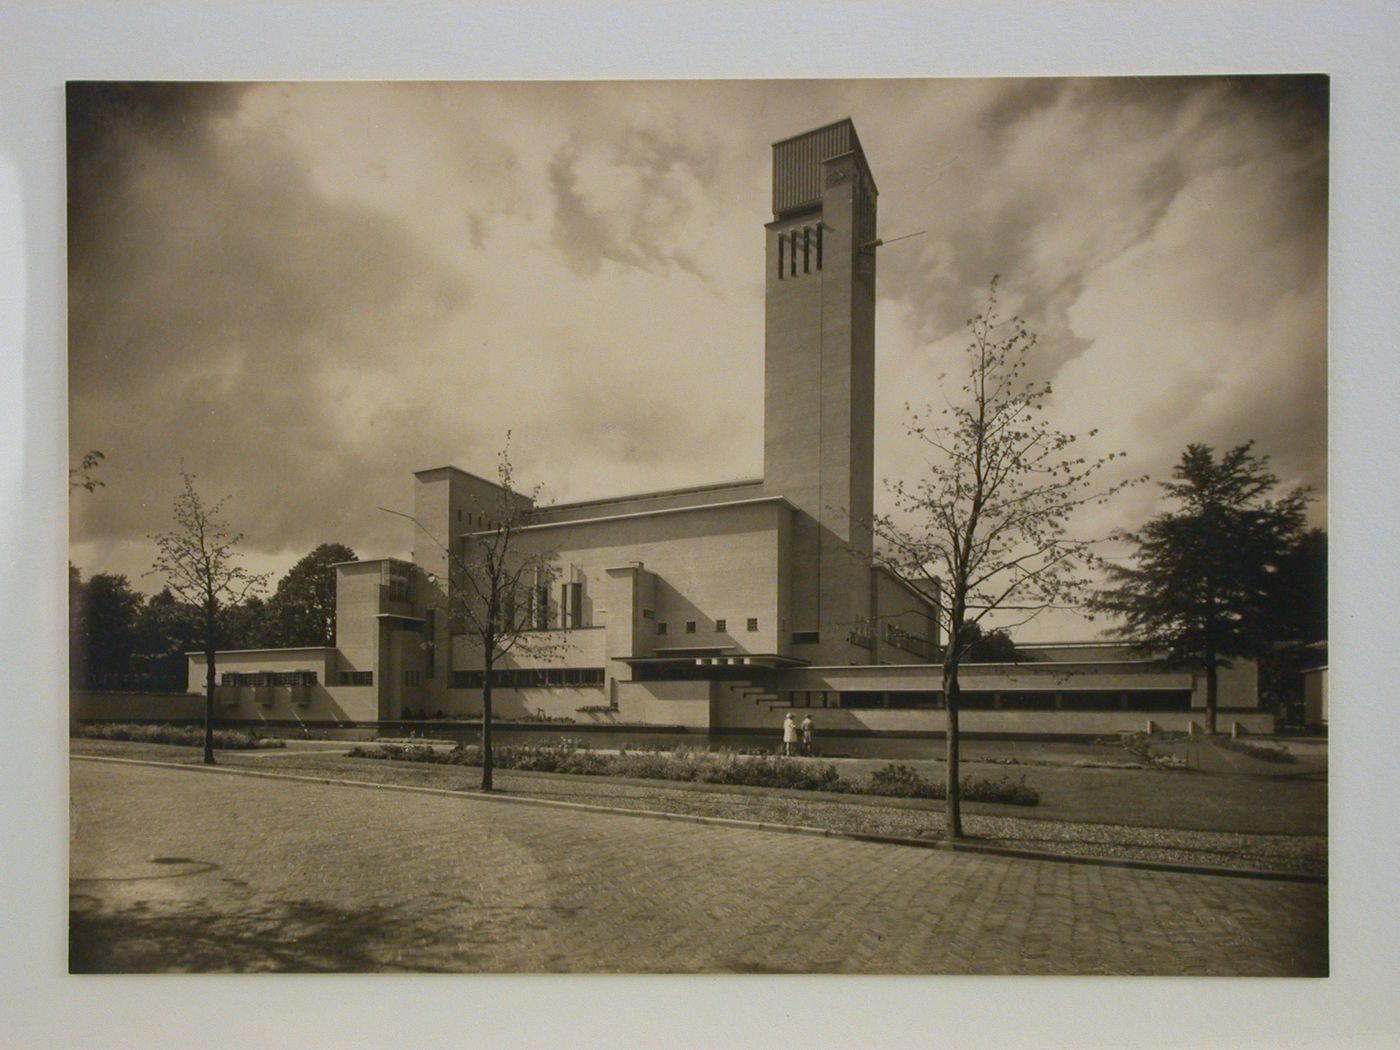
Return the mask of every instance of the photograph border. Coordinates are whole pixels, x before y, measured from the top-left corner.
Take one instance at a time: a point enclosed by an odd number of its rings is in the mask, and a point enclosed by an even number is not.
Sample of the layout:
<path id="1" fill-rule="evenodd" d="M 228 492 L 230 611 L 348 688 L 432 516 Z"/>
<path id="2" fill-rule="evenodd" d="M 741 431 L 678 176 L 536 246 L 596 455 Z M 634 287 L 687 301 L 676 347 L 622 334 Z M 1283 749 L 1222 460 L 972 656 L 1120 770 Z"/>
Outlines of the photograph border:
<path id="1" fill-rule="evenodd" d="M 1169 11 L 1118 13 L 1090 3 L 721 5 L 687 15 L 647 4 L 542 4 L 415 8 L 409 19 L 384 6 L 320 3 L 143 7 L 87 2 L 7 14 L 0 208 L 17 237 L 0 254 L 5 299 L 0 325 L 12 357 L 0 394 L 15 433 L 0 464 L 6 485 L 0 591 L 37 595 L 38 620 L 8 601 L 2 616 L 21 707 L 4 745 L 6 841 L 35 843 L 5 874 L 7 914 L 26 916 L 7 939 L 5 1023 L 22 1045 L 303 1045 L 309 1029 L 323 1046 L 460 1045 L 465 1027 L 497 1046 L 629 1045 L 705 1046 L 762 1040 L 777 1045 L 926 1045 L 932 1033 L 946 1046 L 1365 1045 L 1393 1036 L 1396 904 L 1385 890 L 1397 858 L 1389 806 L 1396 765 L 1381 743 L 1386 682 L 1357 654 L 1377 651 L 1395 564 L 1383 524 L 1394 509 L 1397 467 L 1381 461 L 1397 435 L 1382 399 L 1396 377 L 1384 349 L 1395 328 L 1394 172 L 1400 168 L 1389 115 L 1397 111 L 1396 16 L 1301 5 L 1179 5 Z M 65 914 L 66 717 L 62 574 L 67 541 L 56 478 L 67 459 L 63 217 L 63 81 L 70 79 L 584 79 L 593 77 L 1072 75 L 1288 71 L 1332 74 L 1330 462 L 1336 686 L 1347 700 L 1331 768 L 1332 978 L 1317 982 L 1098 978 L 719 978 L 281 977 L 70 979 L 56 924 Z M 1346 518 L 1368 507 L 1367 523 Z"/>

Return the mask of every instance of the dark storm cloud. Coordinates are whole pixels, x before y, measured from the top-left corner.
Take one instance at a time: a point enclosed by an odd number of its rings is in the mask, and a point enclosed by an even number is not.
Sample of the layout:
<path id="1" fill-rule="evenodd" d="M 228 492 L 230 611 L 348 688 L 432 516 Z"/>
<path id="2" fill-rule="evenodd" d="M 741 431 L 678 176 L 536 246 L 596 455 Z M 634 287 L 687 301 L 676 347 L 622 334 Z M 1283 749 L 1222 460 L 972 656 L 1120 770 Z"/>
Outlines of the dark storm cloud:
<path id="1" fill-rule="evenodd" d="M 343 540 L 367 554 L 406 553 L 402 523 L 373 509 L 408 505 L 412 470 L 447 463 L 487 471 L 506 429 L 514 429 L 521 475 L 568 499 L 753 474 L 761 467 L 763 245 L 772 140 L 851 115 L 880 184 L 880 236 L 927 233 L 880 250 L 878 474 L 905 477 L 921 465 L 898 448 L 901 403 L 940 400 L 939 373 L 959 376 L 963 321 L 981 308 L 991 275 L 1001 274 L 1004 309 L 1023 315 L 1041 340 L 1033 371 L 1054 384 L 1059 423 L 1074 432 L 1102 426 L 1138 470 L 1164 476 L 1187 441 L 1224 445 L 1254 437 L 1282 476 L 1325 486 L 1326 83 L 1318 78 L 1116 78 L 1112 80 L 272 85 L 233 88 L 135 85 L 75 90 L 71 446 L 105 450 L 108 488 L 74 506 L 73 541 L 92 569 L 149 564 L 139 537 L 162 526 L 182 458 L 215 493 L 232 492 L 241 527 L 272 568 L 324 540 Z M 104 558 L 126 541 L 120 566 Z"/>
<path id="2" fill-rule="evenodd" d="M 392 446 L 410 443 L 416 406 L 369 406 L 347 434 L 348 403 L 359 399 L 355 387 L 388 367 L 411 367 L 414 353 L 433 337 L 445 312 L 469 300 L 465 283 L 394 221 L 361 205 L 325 198 L 304 165 L 277 137 L 238 126 L 238 91 L 179 85 L 82 86 L 70 91 L 73 222 L 70 261 L 70 428 L 75 444 L 105 450 L 113 483 L 143 494 L 164 493 L 180 462 L 237 498 L 241 526 L 253 541 L 310 546 L 328 537 L 324 492 L 293 479 L 327 470 L 360 440 L 372 443 L 375 464 L 400 466 Z M 83 508 L 82 529 L 119 540 L 148 530 L 151 516 L 135 501 L 102 500 Z"/>
<path id="3" fill-rule="evenodd" d="M 112 198 L 122 199 L 132 175 L 145 164 L 144 153 L 152 147 L 190 152 L 208 149 L 210 123 L 235 111 L 244 86 L 228 84 L 70 82 L 66 88 L 67 124 L 69 255 L 80 266 L 88 250 L 102 244 L 102 223 L 113 218 Z"/>

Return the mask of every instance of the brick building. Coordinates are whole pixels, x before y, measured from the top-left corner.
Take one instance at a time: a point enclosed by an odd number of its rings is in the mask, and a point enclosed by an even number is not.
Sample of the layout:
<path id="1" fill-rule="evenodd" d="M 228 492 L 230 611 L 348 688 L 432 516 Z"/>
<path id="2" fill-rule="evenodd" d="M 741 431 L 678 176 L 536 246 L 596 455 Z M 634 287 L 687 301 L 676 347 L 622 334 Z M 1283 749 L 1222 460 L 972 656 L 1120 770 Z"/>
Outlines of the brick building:
<path id="1" fill-rule="evenodd" d="M 530 513 L 516 541 L 551 558 L 558 576 L 536 601 L 538 628 L 564 647 L 551 661 L 514 656 L 494 672 L 495 711 L 502 718 L 551 716 L 576 720 L 739 730 L 776 725 L 790 706 L 825 708 L 823 728 L 881 732 L 939 732 L 944 726 L 938 690 L 936 619 L 920 595 L 870 562 L 874 467 L 876 185 L 850 119 L 774 143 L 772 219 L 766 226 L 764 474 L 761 478 L 533 508 L 489 481 L 449 465 L 414 474 L 415 548 L 411 559 L 352 562 L 338 567 L 336 647 L 219 654 L 224 717 L 252 721 L 371 722 L 435 715 L 480 715 L 481 655 L 451 624 L 447 544 L 465 544 L 490 524 L 505 498 Z M 1102 645 L 1029 649 L 1025 664 L 969 667 L 963 676 L 969 731 L 1095 733 L 1156 723 L 1181 729 L 1204 702 L 1204 675 L 1163 670 L 1122 648 Z M 1222 675 L 1221 709 L 1255 729 L 1268 719 L 1256 710 L 1253 666 Z M 191 655 L 190 691 L 203 683 L 203 657 Z"/>

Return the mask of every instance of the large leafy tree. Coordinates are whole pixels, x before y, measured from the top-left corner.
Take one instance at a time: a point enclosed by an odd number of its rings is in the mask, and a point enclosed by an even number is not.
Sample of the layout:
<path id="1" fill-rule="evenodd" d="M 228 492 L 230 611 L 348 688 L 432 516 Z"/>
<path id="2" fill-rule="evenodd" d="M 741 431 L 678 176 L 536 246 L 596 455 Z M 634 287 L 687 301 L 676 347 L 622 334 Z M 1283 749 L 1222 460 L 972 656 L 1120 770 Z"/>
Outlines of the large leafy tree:
<path id="1" fill-rule="evenodd" d="M 1328 538 L 1324 529 L 1316 528 L 1303 531 L 1277 558 L 1277 571 L 1270 574 L 1267 582 L 1264 609 L 1266 634 L 1271 641 L 1278 643 L 1314 643 L 1324 641 L 1328 638 L 1327 566 Z"/>
<path id="2" fill-rule="evenodd" d="M 217 650 L 222 642 L 228 610 L 263 588 L 269 575 L 251 573 L 238 563 L 242 535 L 233 533 L 222 517 L 226 498 L 208 504 L 194 487 L 194 476 L 182 470 L 183 488 L 172 504 L 172 531 L 151 536 L 158 552 L 150 573 L 162 576 L 176 599 L 196 610 L 195 629 L 206 659 L 206 700 L 203 762 L 214 765 L 213 742 Z"/>
<path id="3" fill-rule="evenodd" d="M 341 543 L 323 543 L 299 560 L 279 583 L 266 608 L 271 645 L 286 647 L 307 646 L 329 646 L 335 644 L 336 582 L 335 564 L 355 560 L 357 556 L 351 548 Z"/>
<path id="4" fill-rule="evenodd" d="M 1206 729 L 1213 734 L 1217 728 L 1218 670 L 1236 658 L 1261 656 L 1277 624 L 1277 610 L 1271 608 L 1271 596 L 1277 593 L 1289 555 L 1301 539 L 1308 493 L 1301 488 L 1272 499 L 1279 480 L 1267 469 L 1267 458 L 1255 455 L 1252 442 L 1232 448 L 1217 458 L 1214 448 L 1198 443 L 1189 445 L 1162 490 L 1178 506 L 1149 520 L 1139 531 L 1117 534 L 1136 548 L 1128 563 L 1107 566 L 1109 585 L 1096 595 L 1091 606 L 1120 620 L 1117 633 L 1174 665 L 1203 667 L 1206 674 Z"/>
<path id="5" fill-rule="evenodd" d="M 1014 641 L 1008 632 L 1001 629 L 983 630 L 980 624 L 970 620 L 965 626 L 970 638 L 965 655 L 966 660 L 971 663 L 1013 663 L 1018 661 L 1020 657 Z"/>
<path id="6" fill-rule="evenodd" d="M 148 687 L 184 691 L 187 682 L 188 664 L 187 654 L 198 644 L 198 609 L 179 600 L 166 586 L 144 603 L 136 624 L 136 650 L 134 661 L 138 675 Z"/>
<path id="7" fill-rule="evenodd" d="M 959 397 L 950 398 L 946 407 L 911 413 L 908 429 L 931 452 L 927 473 L 915 480 L 892 485 L 896 513 L 875 518 L 878 559 L 922 594 L 937 613 L 946 643 L 942 656 L 942 685 L 947 714 L 947 825 L 950 838 L 962 837 L 960 801 L 959 669 L 983 638 L 983 621 L 995 614 L 1014 627 L 1048 608 L 1076 604 L 1088 585 L 1086 571 L 1095 561 L 1090 542 L 1070 535 L 1069 520 L 1086 504 L 1102 502 L 1131 481 L 1100 486 L 1095 475 L 1121 452 L 1094 459 L 1074 454 L 1077 437 L 1050 427 L 1042 414 L 1051 386 L 1026 379 L 1036 340 L 1019 317 L 1000 315 L 994 278 L 985 311 L 968 322 L 967 375 Z"/>
<path id="8" fill-rule="evenodd" d="M 68 568 L 69 623 L 69 653 L 70 687 L 86 686 L 86 641 L 87 633 L 84 594 L 85 585 L 80 570 L 69 561 Z"/>
<path id="9" fill-rule="evenodd" d="M 77 581 L 75 632 L 74 644 L 78 650 L 78 662 L 82 670 L 79 680 L 85 685 L 96 688 L 128 687 L 131 683 L 133 654 L 136 644 L 137 621 L 144 602 L 143 596 L 132 589 L 125 575 L 98 573 L 85 582 Z"/>
<path id="10" fill-rule="evenodd" d="M 271 628 L 269 610 L 270 604 L 257 595 L 250 595 L 241 602 L 226 609 L 221 647 L 230 650 L 241 650 L 267 648 L 278 644 Z"/>

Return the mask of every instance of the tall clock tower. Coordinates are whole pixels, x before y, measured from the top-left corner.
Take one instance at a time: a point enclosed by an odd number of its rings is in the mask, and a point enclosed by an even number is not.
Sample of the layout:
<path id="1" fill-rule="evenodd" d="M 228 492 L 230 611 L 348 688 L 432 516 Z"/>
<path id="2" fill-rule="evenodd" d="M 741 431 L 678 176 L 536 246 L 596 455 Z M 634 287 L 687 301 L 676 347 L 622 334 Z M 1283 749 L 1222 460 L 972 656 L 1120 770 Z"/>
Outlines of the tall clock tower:
<path id="1" fill-rule="evenodd" d="M 766 226 L 765 410 L 764 482 L 767 493 L 785 497 L 799 508 L 790 552 L 793 569 L 788 625 L 792 655 L 820 663 L 868 663 L 871 651 L 858 643 L 872 610 L 869 524 L 873 510 L 874 346 L 876 187 L 851 119 L 846 119 L 773 144 L 773 221 Z"/>

